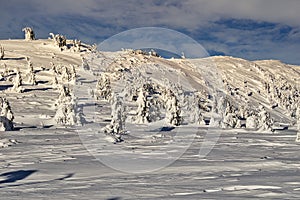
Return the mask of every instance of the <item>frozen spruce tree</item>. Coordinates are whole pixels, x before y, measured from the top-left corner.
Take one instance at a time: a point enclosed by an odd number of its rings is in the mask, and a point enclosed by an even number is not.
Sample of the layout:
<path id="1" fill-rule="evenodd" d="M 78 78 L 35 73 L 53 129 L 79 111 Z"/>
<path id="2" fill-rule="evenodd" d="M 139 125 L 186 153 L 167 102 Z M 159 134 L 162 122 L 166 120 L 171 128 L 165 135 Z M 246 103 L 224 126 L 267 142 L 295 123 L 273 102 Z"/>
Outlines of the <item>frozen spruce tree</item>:
<path id="1" fill-rule="evenodd" d="M 62 86 L 60 89 L 60 94 L 56 103 L 57 111 L 54 118 L 57 124 L 64 125 L 71 125 L 69 126 L 75 125 L 77 121 L 76 114 L 77 105 L 76 103 L 76 99 L 67 86 Z"/>
<path id="2" fill-rule="evenodd" d="M 147 101 L 147 95 L 145 90 L 143 89 L 145 88 L 140 88 L 139 91 L 137 101 L 136 101 L 138 105 L 136 119 L 136 123 L 148 123 L 150 122 L 149 115 L 149 107 L 150 109 L 149 101 Z"/>
<path id="3" fill-rule="evenodd" d="M 35 40 L 35 34 L 32 28 L 28 27 L 26 27 L 21 30 L 24 32 L 25 32 L 25 39 L 26 41 Z"/>
<path id="4" fill-rule="evenodd" d="M 111 138 L 113 141 L 114 142 L 120 142 L 122 141 L 121 136 L 124 132 L 124 128 L 126 116 L 124 110 L 123 101 L 121 97 L 119 97 L 113 93 L 112 95 L 111 102 L 111 116 L 112 118 L 110 124 L 103 128 L 104 132 L 104 133 L 111 137 Z"/>
<path id="5" fill-rule="evenodd" d="M 170 90 L 167 91 L 167 97 L 168 95 L 166 102 L 166 118 L 167 122 L 173 125 L 178 126 L 180 125 L 183 120 L 182 121 L 181 113 L 181 109 L 180 109 L 178 101 L 174 93 Z"/>
<path id="6" fill-rule="evenodd" d="M 259 105 L 258 121 L 258 127 L 260 131 L 272 131 L 273 120 L 271 119 L 270 114 L 266 111 L 265 107 L 261 105 L 260 107 Z"/>
<path id="7" fill-rule="evenodd" d="M 34 70 L 33 65 L 29 60 L 28 65 L 28 71 L 26 76 L 28 77 L 28 83 L 31 85 L 37 85 L 37 83 Z"/>
<path id="8" fill-rule="evenodd" d="M 251 129 L 257 129 L 258 125 L 258 119 L 256 115 L 255 116 L 254 112 L 250 112 L 249 116 L 246 118 L 246 128 Z"/>
<path id="9" fill-rule="evenodd" d="M 97 99 L 102 98 L 107 99 L 105 100 L 109 100 L 111 96 L 112 91 L 111 90 L 111 83 L 109 77 L 105 74 L 101 74 L 99 79 L 97 83 L 96 89 Z"/>
<path id="10" fill-rule="evenodd" d="M 201 125 L 205 125 L 204 117 L 203 117 L 201 108 L 200 104 L 201 104 L 200 98 L 196 96 L 191 96 L 189 100 L 193 102 L 188 102 L 188 109 L 190 113 L 191 119 L 192 122 Z"/>
<path id="11" fill-rule="evenodd" d="M 1 113 L 0 114 L 0 131 L 9 131 L 13 130 L 13 124 L 14 116 L 8 101 L 4 98 L 0 98 Z"/>
<path id="12" fill-rule="evenodd" d="M 3 60 L 5 55 L 4 48 L 4 47 L 0 45 L 0 60 Z"/>
<path id="13" fill-rule="evenodd" d="M 67 86 L 63 85 L 62 84 L 59 88 L 59 94 L 58 98 L 55 103 L 54 106 L 57 107 L 62 104 L 69 102 L 71 102 L 72 99 L 74 99 L 72 94 L 70 90 Z"/>
<path id="14" fill-rule="evenodd" d="M 22 78 L 21 73 L 18 68 L 16 71 L 16 77 L 15 77 L 13 82 L 13 86 L 12 90 L 15 92 L 21 93 L 22 91 L 23 93 L 22 84 Z"/>

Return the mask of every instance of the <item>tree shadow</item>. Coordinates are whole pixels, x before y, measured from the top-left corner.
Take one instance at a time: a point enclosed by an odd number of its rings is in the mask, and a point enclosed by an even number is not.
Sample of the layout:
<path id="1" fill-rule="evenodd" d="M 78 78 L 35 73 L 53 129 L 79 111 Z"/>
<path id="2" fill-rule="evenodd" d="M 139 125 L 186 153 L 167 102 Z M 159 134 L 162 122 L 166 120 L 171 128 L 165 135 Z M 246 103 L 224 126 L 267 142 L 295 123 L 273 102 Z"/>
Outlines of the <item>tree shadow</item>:
<path id="1" fill-rule="evenodd" d="M 59 181 L 63 181 L 74 176 L 74 173 L 70 173 L 63 176 L 64 177 L 49 180 L 41 181 L 37 181 L 25 183 L 19 184 L 15 184 L 4 186 L 0 186 L 0 188 L 16 187 L 21 186 L 28 185 L 45 184 L 49 184 L 53 182 Z M 10 172 L 6 173 L 5 174 L 9 174 L 10 177 L 11 176 L 12 176 L 11 181 L 7 181 L 8 179 L 0 182 L 5 183 L 12 183 L 17 181 L 20 180 L 24 179 L 33 173 L 37 171 L 38 170 L 21 170 L 14 172 Z M 10 175 L 12 173 L 14 174 L 12 175 Z M 0 176 L 4 175 L 3 173 L 2 175 L 0 175 Z"/>
<path id="2" fill-rule="evenodd" d="M 1 92 L 3 90 L 7 90 L 9 88 L 13 87 L 13 85 L 1 85 L 0 88 Z"/>
<path id="3" fill-rule="evenodd" d="M 1 174 L 0 177 L 5 177 L 5 180 L 0 181 L 0 184 L 9 183 L 18 182 L 16 181 L 22 180 L 26 178 L 32 174 L 38 171 L 36 170 L 17 170 L 19 171 L 8 172 Z"/>
<path id="4" fill-rule="evenodd" d="M 38 91 L 46 91 L 50 89 L 53 89 L 49 87 L 45 88 L 39 88 L 27 89 L 29 88 L 25 89 L 24 90 L 23 92 Z"/>
<path id="5" fill-rule="evenodd" d="M 123 198 L 119 197 L 115 197 L 107 199 L 108 200 L 121 200 Z"/>
<path id="6" fill-rule="evenodd" d="M 18 60 L 16 61 L 20 60 L 24 60 L 25 58 L 26 57 L 21 57 L 11 58 L 7 58 L 5 57 L 1 60 Z"/>

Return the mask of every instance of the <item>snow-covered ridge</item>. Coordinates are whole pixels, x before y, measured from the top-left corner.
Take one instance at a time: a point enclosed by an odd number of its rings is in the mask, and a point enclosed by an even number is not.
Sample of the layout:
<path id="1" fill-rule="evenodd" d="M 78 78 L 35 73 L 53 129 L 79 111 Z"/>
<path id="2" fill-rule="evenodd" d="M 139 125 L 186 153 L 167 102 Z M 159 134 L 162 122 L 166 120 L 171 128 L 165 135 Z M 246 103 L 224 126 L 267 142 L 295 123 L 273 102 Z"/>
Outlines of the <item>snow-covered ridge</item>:
<path id="1" fill-rule="evenodd" d="M 90 72 L 97 84 L 89 85 L 92 95 L 99 104 L 104 104 L 108 110 L 114 106 L 118 98 L 112 96 L 120 94 L 124 95 L 123 103 L 129 109 L 121 115 L 116 107 L 101 117 L 104 121 L 113 118 L 112 125 L 107 124 L 107 132 L 118 134 L 124 130 L 117 130 L 116 126 L 122 126 L 118 120 L 123 117 L 124 122 L 143 124 L 165 121 L 171 125 L 192 124 L 216 126 L 223 128 L 246 128 L 270 131 L 285 125 L 292 126 L 296 124 L 300 117 L 299 104 L 299 79 L 300 71 L 299 66 L 288 65 L 275 60 L 255 61 L 249 61 L 238 58 L 220 56 L 198 59 L 165 59 L 152 55 L 148 55 L 140 51 L 126 50 L 118 52 L 97 52 L 91 47 L 80 42 L 67 40 L 62 36 L 52 34 L 52 39 L 44 40 L 4 40 L 0 41 L 5 53 L 1 62 L 1 97 L 5 97 L 9 102 L 15 117 L 14 122 L 17 127 L 26 125 L 35 127 L 48 126 L 81 124 L 88 119 L 84 119 L 82 111 L 79 107 L 85 104 L 81 102 L 77 105 L 76 95 L 74 95 L 74 85 L 79 84 L 84 85 L 81 72 Z M 61 45 L 58 41 L 62 41 Z"/>

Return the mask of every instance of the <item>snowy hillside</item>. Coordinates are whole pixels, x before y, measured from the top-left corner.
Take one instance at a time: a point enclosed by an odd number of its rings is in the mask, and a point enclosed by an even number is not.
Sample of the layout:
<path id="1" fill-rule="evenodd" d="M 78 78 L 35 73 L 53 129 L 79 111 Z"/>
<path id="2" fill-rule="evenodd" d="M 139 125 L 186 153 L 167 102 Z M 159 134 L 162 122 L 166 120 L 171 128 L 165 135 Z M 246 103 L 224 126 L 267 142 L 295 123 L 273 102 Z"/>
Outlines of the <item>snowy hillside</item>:
<path id="1" fill-rule="evenodd" d="M 0 194 L 7 199 L 40 199 L 46 197 L 50 199 L 91 199 L 95 198 L 108 199 L 139 199 L 143 198 L 156 199 L 194 199 L 205 198 L 228 199 L 252 197 L 260 198 L 267 197 L 296 199 L 300 197 L 299 166 L 299 144 L 295 141 L 300 122 L 300 67 L 286 64 L 274 60 L 258 61 L 249 61 L 237 58 L 220 56 L 197 59 L 165 59 L 155 55 L 136 50 L 125 50 L 117 52 L 108 52 L 96 51 L 94 47 L 75 41 L 61 39 L 62 43 L 57 42 L 53 34 L 53 39 L 37 40 L 1 40 L 0 44 L 4 50 L 3 57 L 0 61 L 1 123 L 0 146 Z M 129 173 L 148 172 L 145 174 L 131 174 Z"/>

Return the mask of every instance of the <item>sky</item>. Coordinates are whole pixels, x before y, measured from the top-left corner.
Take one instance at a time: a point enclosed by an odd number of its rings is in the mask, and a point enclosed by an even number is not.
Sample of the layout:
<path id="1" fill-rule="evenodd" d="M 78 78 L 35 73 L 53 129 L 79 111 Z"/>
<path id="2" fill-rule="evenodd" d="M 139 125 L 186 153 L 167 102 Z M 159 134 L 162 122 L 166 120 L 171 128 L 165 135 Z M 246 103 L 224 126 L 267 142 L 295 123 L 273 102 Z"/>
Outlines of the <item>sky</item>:
<path id="1" fill-rule="evenodd" d="M 31 0 L 14 0 L 6 1 L 2 0 L 0 6 L 0 39 L 8 39 L 23 38 L 22 28 L 26 26 L 34 27 L 37 38 L 47 38 L 50 32 L 63 34 L 72 39 L 76 38 L 88 43 L 94 43 L 98 44 L 116 34 L 136 28 L 149 27 L 167 28 L 187 35 L 203 46 L 210 55 L 225 55 L 244 58 L 249 60 L 270 59 L 280 60 L 287 63 L 300 65 L 300 0 L 294 0 L 170 0 L 55 0 L 51 1 Z"/>

